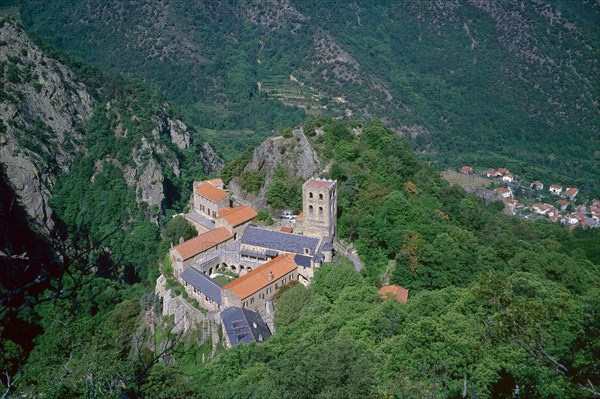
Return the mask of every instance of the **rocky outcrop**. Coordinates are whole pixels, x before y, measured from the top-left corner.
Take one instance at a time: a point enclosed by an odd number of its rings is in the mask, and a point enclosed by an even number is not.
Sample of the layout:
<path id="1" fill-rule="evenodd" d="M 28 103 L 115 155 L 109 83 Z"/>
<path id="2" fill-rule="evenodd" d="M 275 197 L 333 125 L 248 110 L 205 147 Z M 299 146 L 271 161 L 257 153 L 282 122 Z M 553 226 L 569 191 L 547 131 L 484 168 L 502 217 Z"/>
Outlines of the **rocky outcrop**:
<path id="1" fill-rule="evenodd" d="M 122 94 L 112 98 L 96 100 L 71 69 L 46 55 L 14 22 L 3 19 L 0 23 L 0 72 L 3 84 L 0 88 L 0 161 L 9 182 L 32 220 L 46 233 L 50 232 L 54 225 L 49 202 L 53 188 L 59 175 L 68 171 L 77 158 L 90 154 L 93 143 L 82 134 L 94 110 L 96 123 L 105 123 L 122 147 L 131 148 L 131 157 L 109 153 L 95 160 L 95 171 L 92 181 L 103 169 L 104 164 L 109 163 L 120 169 L 128 185 L 134 190 L 138 204 L 147 209 L 148 218 L 156 222 L 165 207 L 165 184 L 167 178 L 180 178 L 180 161 L 186 152 L 193 151 L 205 174 L 211 174 L 223 168 L 223 162 L 207 142 L 193 148 L 193 132 L 185 123 L 174 117 L 169 104 L 165 102 L 150 111 L 139 96 Z"/>
<path id="2" fill-rule="evenodd" d="M 244 171 L 259 171 L 264 177 L 264 182 L 260 190 L 257 194 L 248 193 L 239 186 L 239 177 L 233 178 L 228 187 L 239 196 L 235 198 L 240 202 L 250 204 L 257 209 L 266 207 L 266 194 L 268 186 L 273 182 L 276 170 L 281 167 L 292 173 L 289 174 L 304 180 L 318 174 L 321 169 L 321 164 L 317 154 L 310 144 L 302 129 L 293 130 L 293 135 L 290 139 L 280 136 L 272 137 L 266 140 L 254 150 L 252 159 L 245 167 Z"/>
<path id="3" fill-rule="evenodd" d="M 82 143 L 83 138 L 76 128 L 89 117 L 95 102 L 82 83 L 77 80 L 72 70 L 45 55 L 15 23 L 5 20 L 0 25 L 0 59 L 3 85 L 0 92 L 0 162 L 4 168 L 8 179 L 30 217 L 44 230 L 53 228 L 52 211 L 48 203 L 51 191 L 59 173 L 68 170 L 75 157 L 83 151 Z"/>

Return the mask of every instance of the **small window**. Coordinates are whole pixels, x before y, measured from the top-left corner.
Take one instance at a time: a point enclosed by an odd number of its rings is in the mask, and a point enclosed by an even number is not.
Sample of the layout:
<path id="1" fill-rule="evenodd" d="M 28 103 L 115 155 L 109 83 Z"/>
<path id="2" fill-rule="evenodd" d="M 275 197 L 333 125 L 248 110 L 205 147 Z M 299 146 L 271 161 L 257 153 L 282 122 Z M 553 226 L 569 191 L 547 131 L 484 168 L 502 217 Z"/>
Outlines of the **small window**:
<path id="1" fill-rule="evenodd" d="M 310 253 L 310 249 L 308 248 L 304 248 L 304 253 L 305 255 L 309 255 Z"/>
<path id="2" fill-rule="evenodd" d="M 322 216 L 323 214 L 323 207 L 319 207 L 319 215 Z"/>
<path id="3" fill-rule="evenodd" d="M 323 195 L 321 192 L 319 195 L 319 200 L 323 200 Z"/>
<path id="4" fill-rule="evenodd" d="M 314 196 L 312 192 L 309 192 L 309 197 L 311 200 Z"/>
<path id="5" fill-rule="evenodd" d="M 314 213 L 314 209 L 312 205 L 310 205 L 309 208 L 309 214 L 313 214 Z"/>

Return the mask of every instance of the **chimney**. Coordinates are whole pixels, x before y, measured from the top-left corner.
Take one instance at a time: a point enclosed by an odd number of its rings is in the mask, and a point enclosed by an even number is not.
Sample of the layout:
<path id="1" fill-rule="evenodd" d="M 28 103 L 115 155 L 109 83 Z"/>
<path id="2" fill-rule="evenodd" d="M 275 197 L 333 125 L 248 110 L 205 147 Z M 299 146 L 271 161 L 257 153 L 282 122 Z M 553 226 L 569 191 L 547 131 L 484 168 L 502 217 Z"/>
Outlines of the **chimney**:
<path id="1" fill-rule="evenodd" d="M 273 277 L 273 273 L 271 272 L 269 272 L 269 281 L 272 281 L 274 276 Z"/>
<path id="2" fill-rule="evenodd" d="M 180 244 L 181 244 L 185 241 L 184 240 L 183 236 L 180 236 L 179 243 Z"/>

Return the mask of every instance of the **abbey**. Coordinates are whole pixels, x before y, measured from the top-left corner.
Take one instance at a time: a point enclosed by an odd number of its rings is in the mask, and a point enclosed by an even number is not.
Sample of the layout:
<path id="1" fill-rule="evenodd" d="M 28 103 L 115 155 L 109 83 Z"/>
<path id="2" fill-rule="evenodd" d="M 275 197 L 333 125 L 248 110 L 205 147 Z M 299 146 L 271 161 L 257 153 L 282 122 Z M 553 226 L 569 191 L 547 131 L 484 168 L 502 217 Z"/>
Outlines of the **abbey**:
<path id="1" fill-rule="evenodd" d="M 190 213 L 184 215 L 196 228 L 200 235 L 172 247 L 169 254 L 173 267 L 173 275 L 185 289 L 186 293 L 207 310 L 220 316 L 225 338 L 230 347 L 240 342 L 266 340 L 273 329 L 273 296 L 286 284 L 297 281 L 305 285 L 310 284 L 316 269 L 333 258 L 333 241 L 336 234 L 337 220 L 337 181 L 313 178 L 303 184 L 303 211 L 299 216 L 293 229 L 285 228 L 279 231 L 251 223 L 258 213 L 250 206 L 234 205 L 229 192 L 225 190 L 223 182 L 219 179 L 195 183 Z M 225 273 L 239 276 L 221 287 L 213 278 Z"/>

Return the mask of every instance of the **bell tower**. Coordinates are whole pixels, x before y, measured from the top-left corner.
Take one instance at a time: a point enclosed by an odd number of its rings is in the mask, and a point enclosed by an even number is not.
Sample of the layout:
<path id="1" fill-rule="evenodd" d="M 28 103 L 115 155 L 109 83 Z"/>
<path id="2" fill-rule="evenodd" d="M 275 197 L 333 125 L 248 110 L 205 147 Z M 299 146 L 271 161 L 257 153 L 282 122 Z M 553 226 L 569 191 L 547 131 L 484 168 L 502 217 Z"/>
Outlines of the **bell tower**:
<path id="1" fill-rule="evenodd" d="M 303 231 L 304 235 L 316 237 L 327 237 L 331 239 L 337 234 L 337 184 L 336 180 L 310 179 L 303 184 Z"/>

